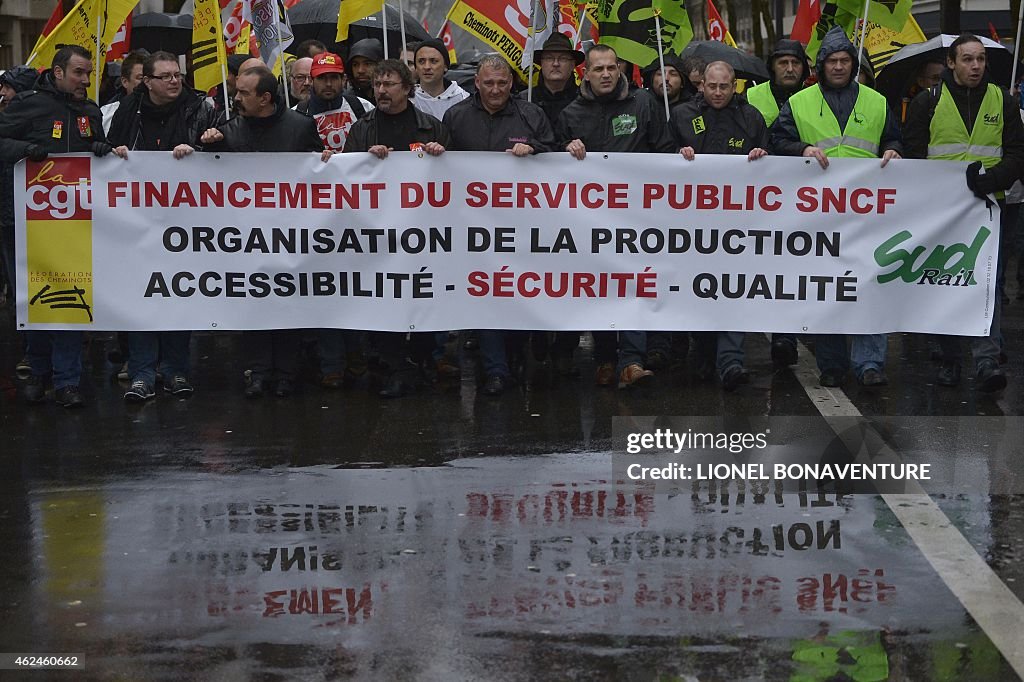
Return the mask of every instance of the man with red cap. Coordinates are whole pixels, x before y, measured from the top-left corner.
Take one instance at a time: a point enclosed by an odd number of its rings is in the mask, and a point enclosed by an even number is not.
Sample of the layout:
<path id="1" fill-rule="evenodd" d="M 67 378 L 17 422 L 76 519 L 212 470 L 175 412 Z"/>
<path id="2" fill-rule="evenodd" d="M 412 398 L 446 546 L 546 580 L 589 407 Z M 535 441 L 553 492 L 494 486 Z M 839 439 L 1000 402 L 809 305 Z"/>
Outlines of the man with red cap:
<path id="1" fill-rule="evenodd" d="M 325 148 L 337 152 L 342 151 L 349 131 L 353 123 L 374 108 L 371 103 L 343 89 L 345 69 L 342 59 L 338 55 L 328 52 L 316 55 L 310 68 L 310 75 L 312 79 L 312 91 L 308 100 L 295 106 L 296 111 L 313 117 Z"/>

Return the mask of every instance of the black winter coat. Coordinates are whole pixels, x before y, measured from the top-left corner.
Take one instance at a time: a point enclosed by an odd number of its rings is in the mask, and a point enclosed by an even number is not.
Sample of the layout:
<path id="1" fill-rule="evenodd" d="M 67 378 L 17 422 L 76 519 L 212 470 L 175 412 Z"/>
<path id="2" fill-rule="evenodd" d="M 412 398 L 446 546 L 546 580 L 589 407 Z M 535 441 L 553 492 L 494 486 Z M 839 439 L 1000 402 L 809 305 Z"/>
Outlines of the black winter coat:
<path id="1" fill-rule="evenodd" d="M 562 112 L 556 125 L 555 134 L 557 144 L 561 150 L 574 139 L 581 140 L 589 152 L 630 152 L 671 153 L 678 150 L 669 132 L 664 111 L 652 95 L 645 90 L 629 90 L 626 79 L 621 77 L 615 91 L 606 97 L 596 98 L 586 81 L 581 87 L 579 97 Z"/>
<path id="2" fill-rule="evenodd" d="M 1024 175 L 1024 129 L 1016 100 L 1011 97 L 1001 88 L 1003 99 L 1002 161 L 986 170 L 981 190 L 987 192 L 1003 191 L 1009 188 Z M 929 89 L 918 94 L 910 104 L 903 134 L 907 158 L 927 159 L 931 122 L 938 99 L 940 87 L 934 93 Z M 962 118 L 969 133 L 973 130 L 989 82 L 986 76 L 976 88 L 968 88 L 956 84 L 951 72 L 947 70 L 943 75 L 943 80 Z"/>
<path id="3" fill-rule="evenodd" d="M 479 93 L 475 94 L 453 106 L 444 115 L 443 124 L 450 132 L 452 139 L 451 151 L 491 151 L 504 152 L 519 141 L 534 147 L 535 153 L 552 151 L 554 147 L 554 134 L 547 117 L 538 105 L 511 97 L 505 107 L 492 115 L 482 105 Z"/>
<path id="4" fill-rule="evenodd" d="M 143 85 L 139 88 L 122 100 L 112 120 L 107 140 L 114 146 L 125 145 L 131 150 L 156 151 L 168 151 L 180 144 L 188 144 L 200 150 L 199 138 L 207 129 L 215 128 L 223 122 L 220 114 L 211 103 L 207 101 L 204 94 L 185 88 L 174 103 L 178 110 L 177 114 L 169 118 L 171 130 L 162 130 L 160 149 L 144 149 L 142 145 L 141 125 L 143 120 L 140 107 L 151 106 L 148 91 Z"/>
<path id="5" fill-rule="evenodd" d="M 79 152 L 91 151 L 92 142 L 106 140 L 102 125 L 102 115 L 97 105 L 89 100 L 76 100 L 56 88 L 50 71 L 45 71 L 38 79 L 33 90 L 19 92 L 0 115 L 0 165 L 2 169 L 3 190 L 0 211 L 0 224 L 13 226 L 13 165 L 28 155 L 28 149 L 34 144 L 40 145 L 50 153 Z M 55 124 L 58 120 L 61 124 L 60 138 L 54 136 Z M 79 126 L 80 117 L 88 117 L 88 126 Z M 87 127 L 86 135 L 81 131 Z"/>
<path id="6" fill-rule="evenodd" d="M 263 118 L 253 118 L 242 116 L 236 116 L 217 128 L 224 136 L 224 140 L 205 146 L 203 151 L 258 152 L 294 152 L 323 151 L 323 144 L 317 129 L 314 119 L 278 104 L 275 112 L 271 116 Z"/>
<path id="7" fill-rule="evenodd" d="M 755 148 L 768 149 L 768 129 L 760 112 L 742 98 L 734 95 L 729 104 L 721 110 L 715 110 L 704 98 L 698 98 L 672 109 L 670 127 L 679 147 L 692 147 L 697 154 L 747 154 Z"/>
<path id="8" fill-rule="evenodd" d="M 344 152 L 366 152 L 371 147 L 379 143 L 377 136 L 377 118 L 379 110 L 375 108 L 352 125 L 345 143 Z M 436 142 L 448 149 L 452 143 L 449 131 L 438 119 L 415 108 L 410 100 L 408 106 L 412 108 L 416 118 L 417 130 L 415 138 L 408 142 L 425 144 L 429 142 Z"/>
<path id="9" fill-rule="evenodd" d="M 556 124 L 557 120 L 562 111 L 578 97 L 579 87 L 571 79 L 560 93 L 552 93 L 542 81 L 532 92 L 532 102 L 540 107 L 547 116 L 553 129 Z M 516 96 L 522 100 L 527 100 L 527 91 L 523 90 Z"/>

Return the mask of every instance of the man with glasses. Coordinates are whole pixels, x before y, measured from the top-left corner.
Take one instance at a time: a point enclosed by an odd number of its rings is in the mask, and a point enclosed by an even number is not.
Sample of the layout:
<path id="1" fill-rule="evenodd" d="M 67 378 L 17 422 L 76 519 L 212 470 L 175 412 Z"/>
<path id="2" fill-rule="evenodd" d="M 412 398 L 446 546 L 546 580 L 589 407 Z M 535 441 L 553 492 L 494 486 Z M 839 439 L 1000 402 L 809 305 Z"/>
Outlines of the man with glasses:
<path id="1" fill-rule="evenodd" d="M 314 60 L 310 57 L 305 57 L 294 60 L 291 65 L 289 78 L 291 103 L 293 103 L 293 107 L 308 100 L 310 96 L 312 83 L 311 68 Z"/>
<path id="2" fill-rule="evenodd" d="M 185 87 L 177 58 L 171 53 L 159 51 L 147 58 L 141 66 L 141 80 L 143 87 L 135 90 L 122 101 L 111 121 L 109 139 L 114 145 L 124 145 L 130 150 L 171 152 L 177 160 L 191 154 L 198 145 L 201 134 L 218 123 L 219 115 L 203 94 Z M 131 385 L 124 395 L 125 402 L 142 403 L 154 397 L 158 360 L 162 365 L 164 392 L 180 397 L 191 396 L 193 388 L 188 378 L 190 363 L 189 348 L 191 331 L 146 331 L 128 333 L 129 356 L 127 369 Z"/>
<path id="3" fill-rule="evenodd" d="M 421 151 L 433 156 L 443 154 L 452 141 L 448 129 L 434 117 L 415 108 L 410 101 L 414 91 L 413 75 L 407 66 L 398 59 L 380 61 L 373 70 L 372 83 L 377 107 L 354 124 L 350 130 L 344 149 L 345 153 L 368 152 L 380 159 L 386 159 L 391 151 Z M 434 333 L 412 333 L 411 349 L 407 349 L 403 332 L 382 332 L 374 335 L 374 341 L 383 363 L 387 365 L 390 374 L 379 396 L 386 398 L 398 398 L 413 390 L 419 383 L 419 363 L 433 362 Z"/>
<path id="4" fill-rule="evenodd" d="M 568 37 L 561 33 L 555 32 L 544 42 L 541 49 L 533 52 L 534 63 L 540 66 L 540 82 L 532 93 L 532 102 L 540 106 L 553 126 L 562 110 L 578 96 L 579 92 L 575 76 L 575 68 L 584 62 L 585 56 L 581 51 L 574 50 Z M 520 97 L 525 98 L 527 93 L 523 92 Z"/>

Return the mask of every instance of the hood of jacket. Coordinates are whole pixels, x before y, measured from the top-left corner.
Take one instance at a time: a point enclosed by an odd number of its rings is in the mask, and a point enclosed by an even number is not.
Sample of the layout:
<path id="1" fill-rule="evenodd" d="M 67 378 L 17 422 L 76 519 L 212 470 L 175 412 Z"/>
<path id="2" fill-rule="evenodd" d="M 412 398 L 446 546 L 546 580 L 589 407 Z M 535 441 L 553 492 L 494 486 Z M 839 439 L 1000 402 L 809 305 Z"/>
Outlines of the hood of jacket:
<path id="1" fill-rule="evenodd" d="M 856 48 L 846 35 L 842 27 L 836 25 L 826 33 L 821 43 L 816 59 L 816 69 L 819 83 L 825 88 L 824 65 L 825 60 L 833 54 L 844 51 L 849 54 L 855 65 L 859 62 Z M 857 70 L 855 67 L 851 75 L 851 80 L 856 80 Z"/>
<path id="2" fill-rule="evenodd" d="M 774 83 L 773 70 L 773 64 L 775 59 L 784 56 L 794 56 L 801 60 L 804 69 L 803 76 L 801 83 L 807 79 L 811 73 L 811 69 L 809 59 L 803 46 L 799 41 L 788 39 L 780 39 L 776 44 L 775 48 L 766 60 L 766 65 Z"/>

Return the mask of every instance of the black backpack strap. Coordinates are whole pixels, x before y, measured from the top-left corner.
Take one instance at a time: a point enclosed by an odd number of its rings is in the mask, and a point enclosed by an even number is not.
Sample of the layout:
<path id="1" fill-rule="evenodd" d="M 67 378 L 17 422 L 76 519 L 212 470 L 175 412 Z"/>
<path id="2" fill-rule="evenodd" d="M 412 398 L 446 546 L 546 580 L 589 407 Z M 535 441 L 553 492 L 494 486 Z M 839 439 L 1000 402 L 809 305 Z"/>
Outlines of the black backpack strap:
<path id="1" fill-rule="evenodd" d="M 342 95 L 352 109 L 356 120 L 360 119 L 365 115 L 366 111 L 359 99 L 356 95 L 350 93 L 346 93 Z"/>

